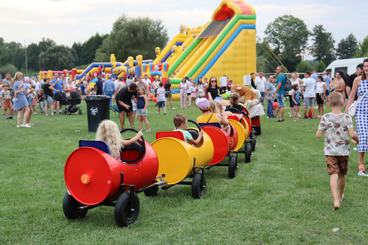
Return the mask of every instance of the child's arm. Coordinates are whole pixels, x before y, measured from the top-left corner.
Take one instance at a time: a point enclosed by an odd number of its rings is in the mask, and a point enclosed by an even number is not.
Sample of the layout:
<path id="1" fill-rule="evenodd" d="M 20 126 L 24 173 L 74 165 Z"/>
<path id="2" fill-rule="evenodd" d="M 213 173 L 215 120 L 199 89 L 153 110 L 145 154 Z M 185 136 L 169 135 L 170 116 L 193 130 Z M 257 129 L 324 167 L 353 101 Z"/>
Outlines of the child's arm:
<path id="1" fill-rule="evenodd" d="M 139 131 L 135 136 L 128 140 L 121 139 L 123 140 L 121 142 L 123 146 L 126 146 L 131 144 L 134 143 L 140 139 L 143 135 L 142 131 Z"/>
<path id="2" fill-rule="evenodd" d="M 196 140 L 193 139 L 189 140 L 189 143 L 196 146 L 200 146 L 198 145 L 200 144 L 203 137 L 203 133 L 204 132 L 200 131 L 198 136 Z"/>
<path id="3" fill-rule="evenodd" d="M 323 131 L 318 129 L 316 133 L 316 137 L 319 139 L 323 137 L 324 136 L 324 132 Z"/>
<path id="4" fill-rule="evenodd" d="M 324 116 L 321 119 L 320 123 L 319 124 L 318 129 L 316 133 L 316 137 L 319 139 L 324 136 L 325 133 L 327 128 L 326 120 Z"/>
<path id="5" fill-rule="evenodd" d="M 149 104 L 148 98 L 145 94 L 144 96 L 145 102 L 144 110 L 148 109 L 147 108 L 148 102 Z"/>
<path id="6" fill-rule="evenodd" d="M 352 139 L 352 142 L 355 144 L 359 144 L 359 139 L 354 128 L 351 128 L 347 131 L 349 131 L 349 134 Z"/>

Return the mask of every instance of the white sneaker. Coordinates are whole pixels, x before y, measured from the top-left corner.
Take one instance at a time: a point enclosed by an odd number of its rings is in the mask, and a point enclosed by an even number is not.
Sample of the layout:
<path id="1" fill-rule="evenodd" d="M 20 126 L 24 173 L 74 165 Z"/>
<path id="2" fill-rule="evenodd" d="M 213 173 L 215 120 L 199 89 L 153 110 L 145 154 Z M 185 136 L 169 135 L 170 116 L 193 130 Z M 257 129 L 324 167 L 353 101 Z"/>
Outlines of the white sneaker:
<path id="1" fill-rule="evenodd" d="M 22 127 L 22 125 L 18 125 L 15 127 L 20 128 Z"/>
<path id="2" fill-rule="evenodd" d="M 25 124 L 23 127 L 27 128 L 31 128 L 31 125 L 29 124 Z"/>
<path id="3" fill-rule="evenodd" d="M 363 171 L 359 171 L 357 175 L 360 177 L 368 177 L 368 174 Z"/>

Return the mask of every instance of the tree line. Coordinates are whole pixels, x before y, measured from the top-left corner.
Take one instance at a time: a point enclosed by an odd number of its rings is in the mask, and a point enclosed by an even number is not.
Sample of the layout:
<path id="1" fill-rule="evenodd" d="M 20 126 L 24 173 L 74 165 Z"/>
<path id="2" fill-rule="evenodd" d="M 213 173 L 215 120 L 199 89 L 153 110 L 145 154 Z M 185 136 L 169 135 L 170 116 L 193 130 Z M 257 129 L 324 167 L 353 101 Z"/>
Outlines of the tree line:
<path id="1" fill-rule="evenodd" d="M 155 58 L 154 48 L 158 46 L 163 48 L 168 40 L 167 30 L 161 21 L 145 17 L 129 18 L 123 15 L 114 22 L 110 33 L 102 35 L 97 33 L 82 43 L 76 42 L 70 47 L 62 45 L 57 45 L 55 41 L 44 37 L 40 42 L 30 44 L 25 48 L 21 43 L 13 42 L 6 42 L 0 36 L 0 75 L 9 72 L 13 73 L 18 70 L 34 73 L 40 70 L 55 70 L 70 69 L 75 67 L 82 68 L 93 62 L 108 61 L 111 53 L 115 54 L 117 60 L 122 61 L 128 57 L 142 54 L 144 58 Z M 360 44 L 355 36 L 351 34 L 339 42 L 336 46 L 332 34 L 321 25 L 317 25 L 309 32 L 304 21 L 291 15 L 285 15 L 277 18 L 266 27 L 264 39 L 257 40 L 257 70 L 267 72 L 273 72 L 275 66 L 282 64 L 290 71 L 323 70 L 329 63 L 337 58 L 363 57 L 368 55 L 368 35 Z M 304 61 L 306 54 L 316 58 L 312 61 Z"/>
<path id="2" fill-rule="evenodd" d="M 0 74 L 4 74 L 8 72 L 14 74 L 17 70 L 26 71 L 30 74 L 35 73 L 41 70 L 57 70 L 70 69 L 75 67 L 82 68 L 93 62 L 109 61 L 111 53 L 114 53 L 118 61 L 123 61 L 130 55 L 135 57 L 140 54 L 147 58 L 153 58 L 155 54 L 154 50 L 157 46 L 162 47 L 167 43 L 168 39 L 167 31 L 161 21 L 148 18 L 129 18 L 122 16 L 114 22 L 112 30 L 109 34 L 102 35 L 97 33 L 84 42 L 80 43 L 76 42 L 70 47 L 62 45 L 57 45 L 55 41 L 44 37 L 40 42 L 30 44 L 25 48 L 21 43 L 13 42 L 6 42 L 0 36 Z"/>
<path id="3" fill-rule="evenodd" d="M 295 71 L 302 72 L 314 70 L 319 71 L 323 71 L 329 63 L 336 59 L 343 59 L 357 57 L 368 57 L 368 35 L 360 44 L 357 39 L 353 34 L 349 34 L 346 38 L 343 38 L 335 47 L 335 41 L 331 33 L 326 30 L 323 25 L 317 25 L 313 27 L 312 31 L 309 31 L 304 21 L 291 15 L 285 15 L 277 18 L 266 27 L 265 36 L 262 40 L 257 40 L 257 69 L 266 72 L 273 72 L 276 65 L 283 65 L 289 71 Z M 315 60 L 304 60 L 304 56 L 312 56 Z"/>

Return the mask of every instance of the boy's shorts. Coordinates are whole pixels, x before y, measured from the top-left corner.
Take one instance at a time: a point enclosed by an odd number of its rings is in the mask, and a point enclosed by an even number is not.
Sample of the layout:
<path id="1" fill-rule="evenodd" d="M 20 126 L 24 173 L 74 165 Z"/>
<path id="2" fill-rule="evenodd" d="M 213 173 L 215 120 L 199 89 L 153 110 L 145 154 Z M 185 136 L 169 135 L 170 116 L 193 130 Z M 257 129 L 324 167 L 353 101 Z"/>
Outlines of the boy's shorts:
<path id="1" fill-rule="evenodd" d="M 346 175 L 348 171 L 348 164 L 349 156 L 326 156 L 326 160 L 327 170 L 329 175 L 335 174 L 342 175 Z"/>
<path id="2" fill-rule="evenodd" d="M 164 108 L 165 106 L 165 101 L 161 101 L 157 102 L 158 109 L 159 108 Z"/>
<path id="3" fill-rule="evenodd" d="M 307 107 L 313 107 L 315 104 L 315 98 L 313 97 L 306 97 L 308 98 L 304 98 L 304 106 Z"/>

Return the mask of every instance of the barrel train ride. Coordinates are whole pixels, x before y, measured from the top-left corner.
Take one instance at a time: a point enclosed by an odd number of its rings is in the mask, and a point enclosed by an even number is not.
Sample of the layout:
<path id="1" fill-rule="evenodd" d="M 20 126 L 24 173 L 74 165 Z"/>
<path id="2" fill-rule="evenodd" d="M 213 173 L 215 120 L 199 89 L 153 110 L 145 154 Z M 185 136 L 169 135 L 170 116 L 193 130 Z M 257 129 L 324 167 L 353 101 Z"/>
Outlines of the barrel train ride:
<path id="1" fill-rule="evenodd" d="M 114 215 L 117 226 L 127 226 L 135 222 L 139 215 L 140 205 L 137 193 L 143 192 L 148 196 L 155 196 L 160 188 L 167 189 L 178 184 L 191 185 L 192 198 L 201 198 L 206 188 L 205 173 L 205 168 L 219 165 L 229 156 L 228 173 L 230 178 L 236 177 L 238 154 L 243 147 L 249 149 L 251 143 L 249 139 L 251 126 L 250 122 L 238 118 L 237 120 L 230 119 L 231 131 L 226 133 L 217 123 L 207 124 L 190 121 L 197 127 L 187 129 L 195 139 L 202 130 L 203 137 L 199 146 L 194 146 L 184 141 L 183 133 L 179 131 L 163 132 L 157 132 L 155 141 L 150 144 L 142 137 L 139 141 L 121 149 L 120 161 L 110 155 L 108 146 L 102 141 L 81 140 L 77 149 L 72 152 L 65 163 L 64 172 L 64 179 L 67 189 L 63 201 L 63 212 L 67 219 L 84 218 L 89 209 L 104 205 L 114 207 Z M 122 134 L 128 131 L 136 131 L 133 129 L 124 129 Z"/>

